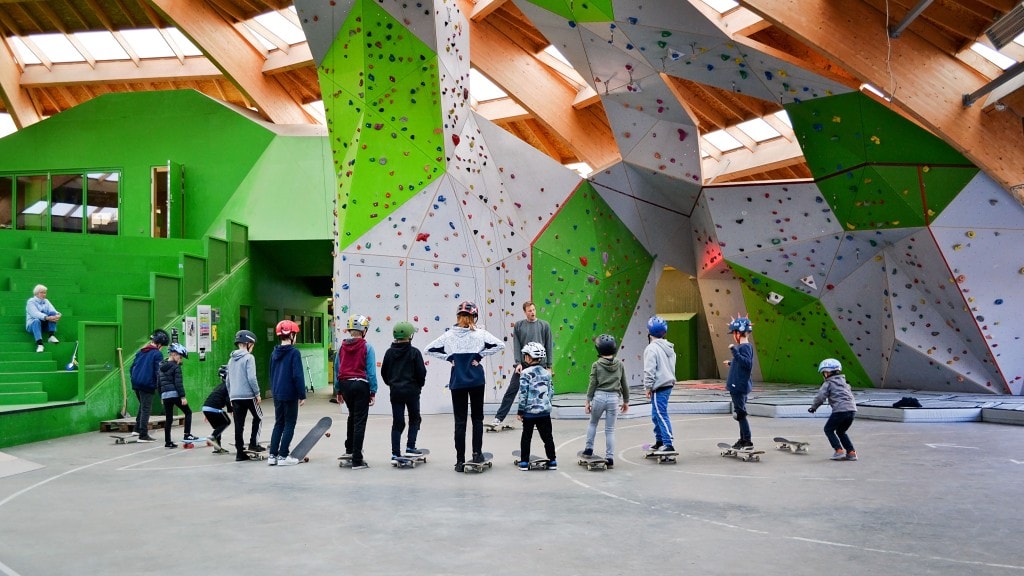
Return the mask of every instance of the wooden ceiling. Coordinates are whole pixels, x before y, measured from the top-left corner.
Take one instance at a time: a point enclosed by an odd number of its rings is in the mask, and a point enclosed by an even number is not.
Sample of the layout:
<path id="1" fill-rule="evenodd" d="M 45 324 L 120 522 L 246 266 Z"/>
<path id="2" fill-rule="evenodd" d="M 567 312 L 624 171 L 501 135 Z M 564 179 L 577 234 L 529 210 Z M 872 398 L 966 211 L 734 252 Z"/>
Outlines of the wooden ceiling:
<path id="1" fill-rule="evenodd" d="M 288 45 L 250 19 L 274 11 L 299 24 L 288 0 L 0 0 L 0 104 L 22 127 L 106 93 L 190 88 L 226 102 L 251 109 L 276 122 L 316 122 L 315 116 L 301 106 L 321 99 L 315 67 L 306 44 Z M 868 81 L 887 91 L 886 75 L 878 73 L 879 61 L 849 64 L 869 51 L 896 46 L 913 36 L 913 46 L 928 45 L 926 57 L 956 61 L 974 77 L 959 90 L 968 92 L 1002 73 L 995 66 L 968 49 L 992 23 L 1017 5 L 1020 0 L 842 0 L 745 0 L 742 8 L 721 16 L 698 0 L 692 2 L 738 41 L 793 61 L 854 89 Z M 510 0 L 458 0 L 464 12 L 470 16 L 474 66 L 508 93 L 510 101 L 482 103 L 477 109 L 510 132 L 561 163 L 586 162 L 599 169 L 618 157 L 600 100 L 572 70 L 542 52 L 548 42 Z M 679 78 L 665 78 L 703 134 L 722 129 L 734 134 L 736 125 L 755 118 L 770 119 L 782 107 L 776 102 L 764 101 Z M 24 65 L 14 59 L 12 38 L 18 38 L 33 50 L 32 34 L 67 33 L 109 30 L 129 54 L 130 60 L 51 63 Z M 810 178 L 810 173 L 791 134 L 779 123 L 771 124 L 784 135 L 776 142 L 744 142 L 745 169 L 728 171 L 713 169 L 723 155 L 712 151 L 705 163 L 705 178 L 717 182 Z M 187 57 L 177 47 L 173 58 L 145 59 L 133 54 L 122 30 L 179 28 L 204 55 Z M 926 5 L 897 40 L 890 40 L 881 28 L 872 32 L 870 50 L 851 47 L 855 55 L 816 37 L 809 27 L 824 22 L 848 32 L 846 42 L 858 42 L 849 31 L 865 29 L 865 20 L 897 26 L 911 10 Z M 915 92 L 916 100 L 893 99 L 893 108 L 948 140 L 955 136 L 943 119 L 920 111 L 928 103 L 923 93 L 936 77 L 913 78 L 909 73 L 899 78 Z M 517 82 L 514 75 L 503 76 L 498 64 L 508 67 L 510 62 L 488 62 L 488 53 L 508 55 L 510 50 L 543 66 L 546 77 Z M 1015 118 L 1017 133 L 1024 101 L 1019 91 L 1002 98 Z M 269 38 L 278 48 L 267 51 L 252 33 Z M 1016 44 L 1002 51 L 1013 59 L 1024 59 Z M 1011 173 L 997 180 L 1010 184 L 1024 179 Z M 1001 158 L 997 171 L 1008 165 L 1014 160 Z M 538 87 L 543 87 L 544 100 L 537 99 Z"/>

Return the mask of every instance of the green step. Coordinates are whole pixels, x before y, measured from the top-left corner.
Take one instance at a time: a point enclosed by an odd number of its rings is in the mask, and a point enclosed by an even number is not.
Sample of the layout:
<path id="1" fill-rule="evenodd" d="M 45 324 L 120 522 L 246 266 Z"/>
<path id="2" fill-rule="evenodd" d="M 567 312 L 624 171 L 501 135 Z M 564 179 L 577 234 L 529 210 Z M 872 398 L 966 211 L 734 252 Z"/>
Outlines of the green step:
<path id="1" fill-rule="evenodd" d="M 41 372 L 55 369 L 54 359 L 41 359 L 29 361 L 13 361 L 0 363 L 0 372 L 5 373 L 32 372 Z M 69 361 L 70 356 L 73 351 L 73 346 L 68 352 Z M 36 356 L 45 356 L 41 353 L 37 353 Z"/>
<path id="2" fill-rule="evenodd" d="M 0 393 L 38 392 L 42 391 L 42 382 L 13 382 L 11 383 L 0 383 Z"/>
<path id="3" fill-rule="evenodd" d="M 38 392 L 26 392 L 6 393 L 0 392 L 0 405 L 6 406 L 24 404 L 39 404 L 48 402 L 48 396 L 46 392 L 40 391 Z"/>

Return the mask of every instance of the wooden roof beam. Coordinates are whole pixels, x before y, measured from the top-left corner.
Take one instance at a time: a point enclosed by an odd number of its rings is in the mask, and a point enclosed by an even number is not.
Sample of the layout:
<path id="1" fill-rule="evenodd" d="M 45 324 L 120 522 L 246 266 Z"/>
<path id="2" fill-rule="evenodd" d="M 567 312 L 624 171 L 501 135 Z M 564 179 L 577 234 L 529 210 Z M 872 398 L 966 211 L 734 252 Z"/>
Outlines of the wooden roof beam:
<path id="1" fill-rule="evenodd" d="M 538 61 L 532 53 L 515 42 L 488 19 L 481 22 L 469 21 L 471 63 L 476 69 L 501 88 L 547 129 L 560 135 L 568 144 L 576 156 L 596 170 L 601 170 L 621 160 L 615 140 L 602 108 L 591 106 L 578 111 L 572 106 L 578 91 L 560 75 Z M 473 13 L 470 0 L 459 0 L 461 10 L 467 14 Z"/>
<path id="2" fill-rule="evenodd" d="M 479 22 L 485 18 L 490 14 L 502 6 L 507 0 L 471 0 L 473 8 L 470 18 L 473 21 Z"/>
<path id="3" fill-rule="evenodd" d="M 710 177 L 705 183 L 731 181 L 774 170 L 800 165 L 806 162 L 800 144 L 782 139 L 775 139 L 757 144 L 756 150 L 752 151 L 745 148 L 740 148 L 716 157 L 702 159 L 702 173 Z M 729 132 L 735 137 L 735 133 Z"/>
<path id="4" fill-rule="evenodd" d="M 6 38 L 0 35 L 0 93 L 6 110 L 13 120 L 18 129 L 39 122 L 42 118 L 40 111 L 35 107 L 29 92 L 21 83 L 22 71 L 15 59 L 13 50 Z"/>
<path id="5" fill-rule="evenodd" d="M 308 124 L 315 121 L 305 110 L 276 80 L 265 76 L 262 72 L 265 59 L 238 31 L 233 25 L 219 16 L 214 8 L 203 0 L 144 0 L 165 18 L 174 23 L 224 74 L 248 100 L 252 101 L 263 116 L 273 122 L 281 124 Z"/>
<path id="6" fill-rule="evenodd" d="M 39 88 L 56 86 L 98 84 L 115 84 L 129 82 L 154 82 L 165 81 L 171 78 L 189 81 L 222 77 L 221 71 L 204 57 L 188 57 L 183 64 L 172 58 L 144 59 L 137 65 L 128 61 L 99 61 L 93 69 L 82 63 L 55 63 L 50 71 L 39 65 L 26 67 L 21 78 L 21 84 L 28 88 Z"/>
<path id="7" fill-rule="evenodd" d="M 981 107 L 965 108 L 962 104 L 963 94 L 973 92 L 985 84 L 987 79 L 910 30 L 891 43 L 891 57 L 888 43 L 877 41 L 878 30 L 886 30 L 885 15 L 860 2 L 835 3 L 831 0 L 741 0 L 742 4 L 819 52 L 844 65 L 858 80 L 878 86 L 890 86 L 889 68 L 898 86 L 893 98 L 896 105 L 955 148 L 1008 190 L 1024 183 L 1024 138 L 1018 118 L 1013 114 L 986 114 Z"/>
<path id="8" fill-rule="evenodd" d="M 499 98 L 475 103 L 473 107 L 475 111 L 486 119 L 497 124 L 504 124 L 510 122 L 525 120 L 531 117 L 530 113 L 511 98 Z"/>

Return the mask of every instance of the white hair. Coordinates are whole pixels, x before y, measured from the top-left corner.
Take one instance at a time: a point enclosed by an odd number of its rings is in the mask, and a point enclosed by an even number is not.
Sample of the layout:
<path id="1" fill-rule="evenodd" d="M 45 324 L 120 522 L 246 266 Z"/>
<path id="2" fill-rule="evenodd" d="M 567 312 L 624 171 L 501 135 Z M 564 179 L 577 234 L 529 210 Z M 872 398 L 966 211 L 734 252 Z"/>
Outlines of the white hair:
<path id="1" fill-rule="evenodd" d="M 39 294 L 41 292 L 48 291 L 47 287 L 45 285 L 39 284 L 40 285 L 36 285 L 33 291 L 33 295 L 35 296 Z"/>

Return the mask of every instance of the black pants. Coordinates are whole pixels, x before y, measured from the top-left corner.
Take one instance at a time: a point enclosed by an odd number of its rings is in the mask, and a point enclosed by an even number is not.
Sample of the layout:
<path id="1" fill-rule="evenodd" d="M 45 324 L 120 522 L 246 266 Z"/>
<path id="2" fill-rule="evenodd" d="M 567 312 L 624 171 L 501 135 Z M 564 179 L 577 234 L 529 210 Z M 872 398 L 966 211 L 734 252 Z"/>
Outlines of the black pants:
<path id="1" fill-rule="evenodd" d="M 136 420 L 136 425 L 135 430 L 141 438 L 149 436 L 148 425 L 152 410 L 152 406 L 154 395 L 154 391 L 147 391 L 135 389 L 134 391 L 139 403 L 139 411 Z"/>
<path id="2" fill-rule="evenodd" d="M 344 399 L 345 404 L 349 411 L 347 422 L 347 436 L 345 442 L 346 453 L 352 454 L 352 462 L 353 466 L 362 464 L 364 459 L 363 452 L 363 447 L 369 408 L 370 392 L 369 383 L 362 380 L 350 380 L 341 380 L 339 387 Z"/>
<path id="3" fill-rule="evenodd" d="M 176 406 L 181 410 L 184 415 L 184 436 L 191 434 L 192 411 L 188 405 L 183 404 L 181 398 L 176 397 L 174 398 L 163 399 L 164 412 L 165 416 L 164 428 L 165 436 L 165 443 L 171 443 L 171 429 L 173 421 L 173 417 L 174 407 Z"/>
<path id="4" fill-rule="evenodd" d="M 825 434 L 829 442 L 833 449 L 838 450 L 842 448 L 849 452 L 855 451 L 853 444 L 849 437 L 846 433 L 854 421 L 856 413 L 855 411 L 846 411 L 844 412 L 833 412 L 828 419 L 824 427 Z"/>
<path id="5" fill-rule="evenodd" d="M 420 407 L 420 392 L 406 393 L 392 391 L 390 398 L 392 407 L 393 422 L 391 432 L 392 454 L 401 455 L 401 436 L 406 426 L 405 414 L 407 408 L 409 416 L 409 430 L 406 446 L 410 448 L 416 448 L 416 441 L 421 422 Z"/>
<path id="6" fill-rule="evenodd" d="M 454 435 L 454 440 L 457 457 L 457 463 L 465 463 L 465 444 L 468 412 L 472 414 L 472 450 L 474 455 L 482 452 L 483 426 L 483 404 L 485 388 L 482 386 L 477 387 L 451 390 L 455 428 Z"/>
<path id="7" fill-rule="evenodd" d="M 531 455 L 531 446 L 534 428 L 536 427 L 544 446 L 547 460 L 556 460 L 556 454 L 552 431 L 552 424 L 550 415 L 536 417 L 524 417 L 523 422 L 523 429 L 521 439 L 520 454 L 520 458 L 524 460 L 529 460 Z"/>
<path id="8" fill-rule="evenodd" d="M 508 386 L 505 392 L 501 403 L 495 417 L 497 420 L 504 421 L 509 412 L 514 401 L 519 394 L 520 382 L 520 373 L 514 370 Z"/>
<path id="9" fill-rule="evenodd" d="M 253 425 L 250 437 L 249 445 L 254 446 L 258 444 L 262 418 L 262 411 L 260 405 L 256 403 L 255 399 L 246 399 L 234 400 L 233 398 L 232 403 L 233 411 L 236 417 L 234 427 L 236 452 L 241 453 L 247 448 L 243 438 L 246 418 L 248 413 L 251 413 L 253 417 Z"/>
<path id="10" fill-rule="evenodd" d="M 220 445 L 222 434 L 231 423 L 230 419 L 224 411 L 210 412 L 203 412 L 208 422 L 213 429 L 210 435 Z"/>

